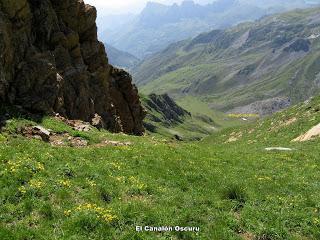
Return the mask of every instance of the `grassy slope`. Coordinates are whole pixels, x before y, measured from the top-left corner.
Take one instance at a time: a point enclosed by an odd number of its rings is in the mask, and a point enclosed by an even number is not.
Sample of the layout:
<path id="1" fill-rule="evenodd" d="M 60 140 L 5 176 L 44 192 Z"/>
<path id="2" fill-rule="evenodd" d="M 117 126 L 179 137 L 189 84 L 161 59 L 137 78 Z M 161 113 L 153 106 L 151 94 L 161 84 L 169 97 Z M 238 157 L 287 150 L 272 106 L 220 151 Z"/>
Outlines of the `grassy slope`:
<path id="1" fill-rule="evenodd" d="M 43 120 L 42 125 L 56 131 L 68 131 L 73 135 L 81 135 L 89 140 L 93 144 L 103 139 L 111 139 L 123 141 L 131 141 L 134 145 L 123 147 L 96 147 L 92 145 L 86 148 L 54 147 L 36 140 L 29 140 L 10 134 L 17 127 L 25 124 L 26 120 L 14 120 L 7 125 L 7 131 L 0 135 L 0 201 L 0 239 L 6 240 L 19 239 L 115 239 L 119 240 L 136 239 L 215 239 L 219 240 L 246 239 L 319 239 L 320 215 L 319 199 L 320 195 L 320 154 L 319 149 L 320 139 L 303 143 L 290 143 L 292 139 L 300 135 L 319 122 L 320 97 L 309 103 L 300 105 L 260 122 L 245 127 L 228 129 L 216 134 L 200 143 L 185 143 L 179 144 L 158 138 L 117 135 L 95 130 L 85 134 L 73 131 L 63 124 L 49 118 Z M 201 231 L 198 235 L 191 233 L 135 233 L 135 225 L 164 225 L 201 226 Z M 291 147 L 297 150 L 290 152 L 265 152 L 264 148 L 274 146 Z M 225 143 L 232 135 L 242 135 L 237 142 Z M 295 117 L 297 121 L 287 127 L 283 123 Z"/>
<path id="2" fill-rule="evenodd" d="M 213 33 L 203 34 L 193 40 L 177 43 L 160 53 L 154 55 L 143 62 L 136 70 L 135 77 L 143 92 L 148 93 L 153 92 L 156 88 L 158 93 L 168 92 L 177 99 L 188 93 L 200 99 L 216 109 L 228 110 L 238 106 L 246 105 L 255 101 L 277 96 L 286 96 L 291 98 L 294 102 L 298 102 L 319 92 L 319 82 L 317 77 L 319 66 L 319 39 L 312 40 L 311 51 L 306 55 L 299 53 L 286 53 L 282 50 L 299 38 L 307 38 L 313 34 L 319 34 L 319 23 L 315 17 L 319 9 L 309 9 L 296 11 L 269 17 L 254 23 L 241 24 L 224 32 L 216 33 L 216 39 L 204 44 L 200 44 L 205 38 L 214 39 Z M 240 71 L 253 66 L 253 70 L 247 75 L 239 75 Z M 247 32 L 250 31 L 249 38 L 245 41 Z M 246 42 L 241 43 L 241 39 Z"/>
<path id="3" fill-rule="evenodd" d="M 147 115 L 145 122 L 151 124 L 156 127 L 156 130 L 151 134 L 159 136 L 171 138 L 175 135 L 181 136 L 183 140 L 197 140 L 206 137 L 219 130 L 233 126 L 239 126 L 244 124 L 245 122 L 235 118 L 230 118 L 225 114 L 221 112 L 212 110 L 204 103 L 193 97 L 192 96 L 181 98 L 177 104 L 186 110 L 191 113 L 191 116 L 185 116 L 182 123 L 173 123 L 167 124 L 167 122 L 161 114 L 154 110 L 149 113 L 161 120 L 161 122 L 157 122 L 153 121 L 151 116 Z M 144 95 L 142 99 L 143 104 L 147 105 L 146 102 L 148 98 Z"/>
<path id="4" fill-rule="evenodd" d="M 212 109 L 208 107 L 208 105 L 196 98 L 191 96 L 186 96 L 181 98 L 177 101 L 179 105 L 195 115 L 202 115 L 207 116 L 213 119 L 215 123 L 217 128 L 220 129 L 242 125 L 242 122 L 238 119 L 231 118 L 229 117 L 225 114 L 221 112 Z"/>

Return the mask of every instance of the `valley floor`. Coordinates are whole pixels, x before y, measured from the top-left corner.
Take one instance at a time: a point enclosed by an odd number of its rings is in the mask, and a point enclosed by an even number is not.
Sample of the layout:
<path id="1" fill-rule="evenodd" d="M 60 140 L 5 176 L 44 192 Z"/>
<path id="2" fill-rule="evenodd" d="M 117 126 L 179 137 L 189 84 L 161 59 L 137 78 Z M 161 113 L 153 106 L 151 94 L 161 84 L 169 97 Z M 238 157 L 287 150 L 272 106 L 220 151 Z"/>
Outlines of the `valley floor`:
<path id="1" fill-rule="evenodd" d="M 297 106 L 272 118 L 244 127 L 224 130 L 200 142 L 194 143 L 179 143 L 149 136 L 141 137 L 112 134 L 94 129 L 86 133 L 75 131 L 63 123 L 49 118 L 43 118 L 41 125 L 55 132 L 67 132 L 71 135 L 85 139 L 90 143 L 87 147 L 52 146 L 39 140 L 31 140 L 14 134 L 17 128 L 33 123 L 26 120 L 10 120 L 0 136 L 0 220 L 0 240 L 23 239 L 114 239 L 118 240 L 139 239 L 215 239 L 219 240 L 246 239 L 320 239 L 320 160 L 320 139 L 304 142 L 290 142 L 320 121 L 319 110 L 319 100 Z M 182 226 L 199 227 L 201 232 L 136 232 L 136 226 Z M 107 140 L 122 142 L 128 142 L 132 145 L 114 146 L 102 146 L 97 143 Z M 265 151 L 269 147 L 287 147 L 292 151 Z"/>

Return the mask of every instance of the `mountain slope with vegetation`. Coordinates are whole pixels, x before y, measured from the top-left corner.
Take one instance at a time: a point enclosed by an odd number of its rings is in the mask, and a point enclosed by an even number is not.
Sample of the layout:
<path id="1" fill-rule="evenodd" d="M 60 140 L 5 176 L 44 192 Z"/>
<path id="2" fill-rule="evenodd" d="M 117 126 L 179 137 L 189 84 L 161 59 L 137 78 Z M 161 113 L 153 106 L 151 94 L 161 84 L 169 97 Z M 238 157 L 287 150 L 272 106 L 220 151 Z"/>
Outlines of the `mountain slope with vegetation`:
<path id="1" fill-rule="evenodd" d="M 144 122 L 145 129 L 152 135 L 156 135 L 164 137 L 171 138 L 181 141 L 199 140 L 210 135 L 215 132 L 230 126 L 238 126 L 244 124 L 244 122 L 235 118 L 229 117 L 225 114 L 214 111 L 208 108 L 203 104 L 194 99 L 184 99 L 177 104 L 175 101 L 166 94 L 160 95 L 152 94 L 148 96 L 142 97 L 142 103 L 147 112 L 146 118 Z"/>
<path id="2" fill-rule="evenodd" d="M 269 113 L 305 99 L 319 92 L 320 56 L 320 22 L 319 7 L 305 10 L 298 10 L 283 14 L 273 15 L 252 23 L 244 23 L 226 30 L 215 30 L 211 32 L 202 34 L 191 40 L 182 41 L 171 45 L 163 51 L 150 57 L 140 64 L 135 73 L 135 81 L 145 93 L 151 93 L 156 88 L 158 93 L 166 92 L 177 99 L 191 95 L 207 103 L 213 108 L 225 111 L 235 110 L 237 112 L 262 113 L 267 112 Z"/>
<path id="3" fill-rule="evenodd" d="M 123 68 L 127 70 L 130 70 L 134 68 L 139 64 L 140 60 L 136 57 L 129 53 L 122 51 L 119 50 L 110 45 L 106 44 L 105 45 L 108 55 L 108 59 L 110 63 L 111 64 L 116 67 Z"/>
<path id="4" fill-rule="evenodd" d="M 251 125 L 223 130 L 200 142 L 183 143 L 150 136 L 138 137 L 109 133 L 104 130 L 100 131 L 92 127 L 76 129 L 63 119 L 46 117 L 37 119 L 5 110 L 6 118 L 1 120 L 0 149 L 0 201 L 0 236 L 1 240 L 24 239 L 115 239 L 119 240 L 136 239 L 195 239 L 230 240 L 253 239 L 291 240 L 306 239 L 314 240 L 319 239 L 320 215 L 319 195 L 320 157 L 319 152 L 320 140 L 319 136 L 304 142 L 291 142 L 320 122 L 320 99 L 319 97 Z M 193 226 L 201 228 L 199 232 L 136 232 L 136 226 L 163 226 Z M 45 133 L 47 128 L 53 141 L 43 142 L 40 135 L 22 135 L 33 126 Z M 66 137 L 66 141 L 86 141 L 87 145 L 73 145 L 67 142 L 61 142 L 54 140 L 61 135 Z M 288 151 L 272 150 L 267 149 L 280 148 Z"/>

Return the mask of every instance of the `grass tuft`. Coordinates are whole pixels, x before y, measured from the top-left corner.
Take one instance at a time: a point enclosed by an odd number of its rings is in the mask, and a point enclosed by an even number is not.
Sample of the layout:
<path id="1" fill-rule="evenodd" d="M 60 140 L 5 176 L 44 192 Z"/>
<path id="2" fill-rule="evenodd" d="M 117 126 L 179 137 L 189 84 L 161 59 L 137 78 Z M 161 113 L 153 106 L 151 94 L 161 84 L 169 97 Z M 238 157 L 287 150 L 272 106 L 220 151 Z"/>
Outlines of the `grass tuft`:
<path id="1" fill-rule="evenodd" d="M 245 188 L 239 185 L 235 184 L 234 184 L 226 187 L 223 191 L 223 199 L 233 201 L 237 203 L 237 208 L 242 208 L 245 204 L 247 200 L 247 194 Z"/>

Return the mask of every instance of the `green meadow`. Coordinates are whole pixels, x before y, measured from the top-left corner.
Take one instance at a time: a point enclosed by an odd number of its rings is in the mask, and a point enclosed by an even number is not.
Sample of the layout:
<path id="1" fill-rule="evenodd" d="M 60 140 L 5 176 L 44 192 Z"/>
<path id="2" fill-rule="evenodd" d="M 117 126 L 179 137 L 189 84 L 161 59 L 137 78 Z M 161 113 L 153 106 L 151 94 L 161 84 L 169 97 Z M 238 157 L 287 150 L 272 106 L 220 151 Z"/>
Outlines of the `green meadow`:
<path id="1" fill-rule="evenodd" d="M 320 138 L 301 143 L 291 141 L 320 122 L 320 98 L 316 98 L 310 102 L 301 104 L 271 117 L 245 126 L 226 128 L 199 142 L 179 142 L 152 135 L 137 137 L 111 133 L 94 129 L 86 133 L 75 131 L 63 123 L 48 117 L 44 118 L 38 123 L 21 118 L 9 119 L 0 136 L 0 240 L 52 239 L 81 240 L 93 239 L 138 240 L 165 239 L 208 240 L 239 240 L 243 239 L 266 240 L 283 240 L 320 239 Z M 39 140 L 25 138 L 16 133 L 19 127 L 39 124 L 57 133 L 67 132 L 72 136 L 80 137 L 89 141 L 89 146 L 81 148 L 52 146 Z M 200 227 L 200 232 L 136 232 L 136 226 L 165 226 Z M 131 142 L 130 146 L 100 146 L 99 141 L 112 140 L 122 142 Z M 265 151 L 269 147 L 287 147 L 292 151 Z"/>

